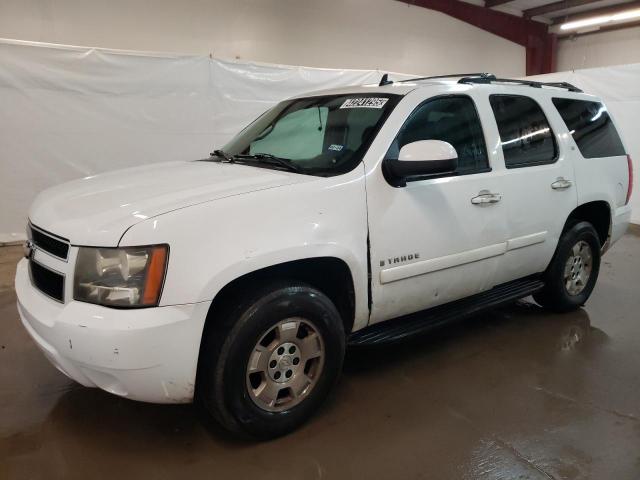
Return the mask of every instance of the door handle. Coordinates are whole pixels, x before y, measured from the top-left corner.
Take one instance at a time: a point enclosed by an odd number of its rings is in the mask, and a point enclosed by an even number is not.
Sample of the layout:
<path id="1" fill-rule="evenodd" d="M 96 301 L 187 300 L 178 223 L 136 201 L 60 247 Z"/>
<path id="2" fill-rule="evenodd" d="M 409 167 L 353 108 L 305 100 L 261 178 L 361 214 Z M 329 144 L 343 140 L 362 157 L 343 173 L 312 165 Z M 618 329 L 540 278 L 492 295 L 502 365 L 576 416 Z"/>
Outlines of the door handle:
<path id="1" fill-rule="evenodd" d="M 556 181 L 551 184 L 551 188 L 557 190 L 563 190 L 568 188 L 572 186 L 572 181 L 565 179 L 562 177 L 558 177 Z"/>
<path id="2" fill-rule="evenodd" d="M 493 204 L 498 203 L 501 199 L 503 195 L 496 193 L 492 193 L 487 190 L 483 190 L 479 192 L 478 196 L 472 198 L 471 201 L 472 204 L 477 205 Z"/>

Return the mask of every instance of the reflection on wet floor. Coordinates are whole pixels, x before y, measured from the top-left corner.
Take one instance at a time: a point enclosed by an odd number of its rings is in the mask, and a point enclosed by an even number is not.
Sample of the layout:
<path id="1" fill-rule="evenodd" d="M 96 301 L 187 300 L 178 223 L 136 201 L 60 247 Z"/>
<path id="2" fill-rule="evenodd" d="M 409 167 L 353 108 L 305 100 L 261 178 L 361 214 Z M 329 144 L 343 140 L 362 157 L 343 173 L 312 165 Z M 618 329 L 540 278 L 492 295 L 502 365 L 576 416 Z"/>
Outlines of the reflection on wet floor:
<path id="1" fill-rule="evenodd" d="M 213 425 L 204 426 L 192 406 L 151 405 L 125 400 L 94 389 L 83 388 L 67 379 L 45 360 L 19 324 L 10 280 L 19 249 L 0 249 L 0 479 L 9 478 L 173 478 L 205 475 L 209 478 L 312 478 L 617 479 L 640 479 L 640 284 L 640 237 L 628 235 L 604 258 L 600 280 L 587 307 L 568 315 L 551 314 L 524 300 L 394 347 L 353 349 L 348 352 L 343 377 L 335 394 L 314 419 L 297 433 L 268 443 L 254 444 L 231 440 Z"/>

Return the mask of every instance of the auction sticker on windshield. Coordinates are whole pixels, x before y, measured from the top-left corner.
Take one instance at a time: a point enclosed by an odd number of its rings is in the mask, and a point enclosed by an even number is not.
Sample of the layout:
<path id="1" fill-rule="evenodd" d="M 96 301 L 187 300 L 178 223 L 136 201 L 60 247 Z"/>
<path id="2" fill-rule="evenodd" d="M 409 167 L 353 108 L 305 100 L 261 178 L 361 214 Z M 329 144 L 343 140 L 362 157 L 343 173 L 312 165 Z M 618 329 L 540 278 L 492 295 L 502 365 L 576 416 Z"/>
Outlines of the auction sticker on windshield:
<path id="1" fill-rule="evenodd" d="M 374 108 L 379 109 L 383 107 L 388 100 L 388 98 L 368 97 L 361 98 L 354 98 L 348 99 L 341 105 L 340 109 L 347 108 Z"/>

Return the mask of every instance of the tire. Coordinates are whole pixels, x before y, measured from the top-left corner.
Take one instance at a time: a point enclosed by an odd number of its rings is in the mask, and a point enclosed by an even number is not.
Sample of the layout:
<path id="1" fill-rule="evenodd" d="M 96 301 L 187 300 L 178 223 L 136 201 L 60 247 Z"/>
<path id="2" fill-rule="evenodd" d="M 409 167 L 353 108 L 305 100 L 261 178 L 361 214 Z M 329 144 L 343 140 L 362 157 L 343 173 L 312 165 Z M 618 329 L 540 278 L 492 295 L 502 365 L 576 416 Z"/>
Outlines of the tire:
<path id="1" fill-rule="evenodd" d="M 561 236 L 553 258 L 543 277 L 546 287 L 533 295 L 535 301 L 542 306 L 556 312 L 566 312 L 574 310 L 585 304 L 592 292 L 598 276 L 600 265 L 601 246 L 598 234 L 590 223 L 583 221 L 579 221 L 570 226 Z"/>
<path id="2" fill-rule="evenodd" d="M 327 296 L 315 288 L 299 282 L 292 281 L 269 285 L 243 297 L 218 317 L 210 319 L 218 324 L 205 330 L 200 356 L 196 396 L 205 412 L 211 416 L 225 429 L 238 436 L 256 439 L 268 439 L 284 435 L 299 427 L 317 410 L 334 386 L 342 370 L 346 340 L 342 320 L 335 306 Z M 278 391 L 275 401 L 271 404 L 275 391 Z"/>

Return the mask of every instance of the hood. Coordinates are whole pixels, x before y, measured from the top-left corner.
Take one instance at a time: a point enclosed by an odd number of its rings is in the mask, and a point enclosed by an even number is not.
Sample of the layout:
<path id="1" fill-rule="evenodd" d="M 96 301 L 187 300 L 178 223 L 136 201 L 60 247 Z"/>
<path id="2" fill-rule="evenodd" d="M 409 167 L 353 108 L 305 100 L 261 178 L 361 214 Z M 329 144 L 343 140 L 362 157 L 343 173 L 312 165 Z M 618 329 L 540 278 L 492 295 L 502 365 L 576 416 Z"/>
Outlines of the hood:
<path id="1" fill-rule="evenodd" d="M 149 218 L 178 209 L 227 197 L 313 180 L 315 177 L 244 165 L 202 161 L 164 163 L 132 168 L 88 177 L 63 184 L 46 190 L 37 197 L 30 210 L 29 218 L 34 225 L 70 240 L 71 244 L 99 246 L 116 246 L 127 228 Z"/>

